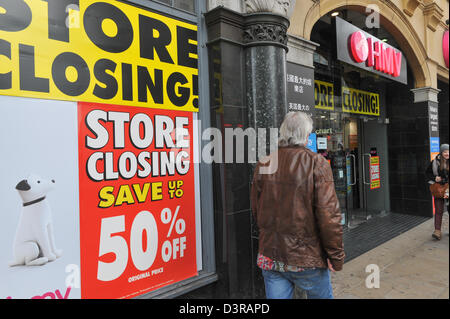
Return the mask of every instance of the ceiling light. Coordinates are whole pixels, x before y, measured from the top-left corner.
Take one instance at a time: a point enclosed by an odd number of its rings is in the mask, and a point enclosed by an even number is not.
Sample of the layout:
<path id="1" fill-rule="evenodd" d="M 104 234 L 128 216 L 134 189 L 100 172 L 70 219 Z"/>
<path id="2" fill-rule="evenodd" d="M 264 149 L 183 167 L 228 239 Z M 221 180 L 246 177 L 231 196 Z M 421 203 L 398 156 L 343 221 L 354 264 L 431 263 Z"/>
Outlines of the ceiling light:
<path id="1" fill-rule="evenodd" d="M 339 14 L 340 13 L 336 11 L 336 12 L 331 13 L 331 16 L 334 17 L 338 16 Z"/>

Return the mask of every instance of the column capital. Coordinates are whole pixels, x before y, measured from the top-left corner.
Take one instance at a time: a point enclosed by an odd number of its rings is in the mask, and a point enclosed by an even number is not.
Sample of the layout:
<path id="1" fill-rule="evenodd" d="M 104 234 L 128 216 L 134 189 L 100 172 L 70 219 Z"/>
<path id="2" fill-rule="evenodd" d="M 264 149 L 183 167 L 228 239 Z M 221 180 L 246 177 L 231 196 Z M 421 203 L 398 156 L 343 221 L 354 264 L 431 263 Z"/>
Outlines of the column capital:
<path id="1" fill-rule="evenodd" d="M 243 39 L 245 46 L 266 45 L 282 46 L 287 52 L 287 40 L 288 42 L 287 32 L 289 25 L 289 21 L 286 17 L 276 14 L 265 12 L 261 12 L 259 13 L 245 14 L 245 23 Z"/>
<path id="2" fill-rule="evenodd" d="M 245 4 L 245 8 L 247 13 L 253 13 L 266 12 L 281 15 L 289 19 L 293 11 L 295 4 L 296 0 L 244 0 Z"/>
<path id="3" fill-rule="evenodd" d="M 438 95 L 440 91 L 439 89 L 431 87 L 421 87 L 423 88 L 419 88 L 411 89 L 414 95 L 414 103 L 424 102 L 428 102 L 429 101 L 438 103 Z"/>

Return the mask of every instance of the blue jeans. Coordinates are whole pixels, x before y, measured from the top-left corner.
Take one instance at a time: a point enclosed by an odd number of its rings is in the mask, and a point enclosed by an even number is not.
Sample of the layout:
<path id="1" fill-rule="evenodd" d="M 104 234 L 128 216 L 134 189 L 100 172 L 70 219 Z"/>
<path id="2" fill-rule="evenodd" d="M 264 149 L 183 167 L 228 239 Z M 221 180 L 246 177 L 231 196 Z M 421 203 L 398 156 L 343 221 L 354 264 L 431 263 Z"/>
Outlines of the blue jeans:
<path id="1" fill-rule="evenodd" d="M 311 269 L 300 272 L 284 272 L 261 270 L 264 278 L 266 294 L 267 299 L 292 299 L 294 290 L 294 286 L 297 286 L 306 292 L 308 299 L 333 299 L 333 294 L 330 277 L 329 270 L 324 268 L 320 268 L 316 269 Z"/>

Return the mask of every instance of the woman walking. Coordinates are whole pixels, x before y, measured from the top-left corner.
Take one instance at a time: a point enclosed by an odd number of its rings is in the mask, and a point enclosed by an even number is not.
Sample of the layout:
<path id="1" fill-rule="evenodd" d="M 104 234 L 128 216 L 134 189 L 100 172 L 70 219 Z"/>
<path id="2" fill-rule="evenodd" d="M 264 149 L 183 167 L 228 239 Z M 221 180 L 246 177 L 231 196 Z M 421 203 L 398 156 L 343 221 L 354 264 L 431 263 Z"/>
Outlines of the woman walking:
<path id="1" fill-rule="evenodd" d="M 440 152 L 430 164 L 426 171 L 426 176 L 429 184 L 440 183 L 441 185 L 448 184 L 449 180 L 449 144 L 442 144 L 440 148 Z M 435 230 L 431 236 L 439 241 L 441 238 L 441 229 L 443 213 L 446 199 L 448 202 L 448 190 L 447 193 L 447 199 L 443 198 L 434 198 L 435 214 Z"/>

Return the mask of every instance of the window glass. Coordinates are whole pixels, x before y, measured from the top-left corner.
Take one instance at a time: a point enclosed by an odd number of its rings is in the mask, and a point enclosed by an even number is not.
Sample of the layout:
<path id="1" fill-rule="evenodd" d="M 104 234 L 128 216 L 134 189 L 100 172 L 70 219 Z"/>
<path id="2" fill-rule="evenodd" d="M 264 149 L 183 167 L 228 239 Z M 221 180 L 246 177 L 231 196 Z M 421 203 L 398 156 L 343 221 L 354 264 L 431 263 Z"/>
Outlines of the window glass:
<path id="1" fill-rule="evenodd" d="M 195 13 L 196 6 L 195 4 L 196 0 L 157 0 L 155 1 L 161 2 L 168 5 L 172 6 L 176 8 Z"/>
<path id="2" fill-rule="evenodd" d="M 174 4 L 173 2 L 174 7 L 181 9 L 186 11 L 195 12 L 195 0 L 173 0 Z"/>
<path id="3" fill-rule="evenodd" d="M 156 0 L 156 1 L 164 3 L 168 5 L 172 5 L 172 1 L 174 0 Z"/>

